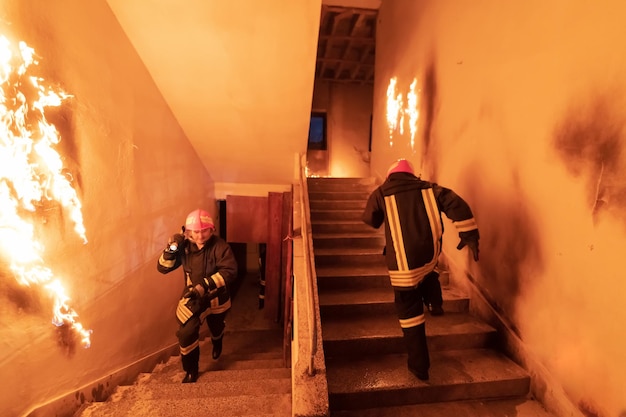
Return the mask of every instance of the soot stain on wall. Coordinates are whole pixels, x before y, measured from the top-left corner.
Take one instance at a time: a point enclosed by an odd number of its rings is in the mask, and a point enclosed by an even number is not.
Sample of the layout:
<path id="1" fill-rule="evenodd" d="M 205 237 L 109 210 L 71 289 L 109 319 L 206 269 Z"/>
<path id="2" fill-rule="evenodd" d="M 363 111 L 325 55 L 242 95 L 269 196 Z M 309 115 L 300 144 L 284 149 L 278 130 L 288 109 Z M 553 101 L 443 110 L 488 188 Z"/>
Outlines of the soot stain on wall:
<path id="1" fill-rule="evenodd" d="M 569 109 L 555 129 L 553 145 L 562 162 L 570 174 L 585 181 L 588 209 L 595 222 L 607 212 L 618 218 L 626 225 L 626 167 L 623 161 L 623 149 L 626 138 L 626 117 L 607 95 L 575 104 Z"/>
<path id="2" fill-rule="evenodd" d="M 432 150 L 433 146 L 432 139 L 432 135 L 437 99 L 437 84 L 435 62 L 434 56 L 431 56 L 427 65 L 424 76 L 423 93 L 422 95 L 424 102 L 422 109 L 423 115 L 423 131 L 422 135 L 423 157 L 427 161 L 431 168 L 430 174 L 433 180 L 437 178 L 438 168 L 436 155 Z"/>
<path id="3" fill-rule="evenodd" d="M 515 311 L 515 304 L 527 286 L 544 268 L 545 261 L 543 257 L 541 231 L 530 207 L 524 203 L 525 197 L 517 172 L 513 172 L 512 187 L 502 191 L 485 189 L 483 183 L 477 176 L 481 172 L 478 161 L 467 166 L 463 189 L 468 190 L 469 196 L 460 196 L 468 200 L 478 224 L 480 235 L 480 258 L 477 265 L 481 272 L 482 286 L 487 293 L 486 295 L 493 307 L 510 318 Z M 527 274 L 529 270 L 535 271 L 535 274 Z"/>

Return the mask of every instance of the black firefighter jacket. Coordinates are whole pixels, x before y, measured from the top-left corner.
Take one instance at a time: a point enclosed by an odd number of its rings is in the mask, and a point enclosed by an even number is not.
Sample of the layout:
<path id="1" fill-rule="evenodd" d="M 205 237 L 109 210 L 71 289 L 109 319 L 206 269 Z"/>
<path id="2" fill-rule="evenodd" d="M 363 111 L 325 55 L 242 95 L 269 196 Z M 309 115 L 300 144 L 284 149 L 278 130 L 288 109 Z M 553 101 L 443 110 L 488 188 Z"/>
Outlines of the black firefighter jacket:
<path id="1" fill-rule="evenodd" d="M 212 313 L 222 313 L 230 308 L 231 302 L 228 287 L 233 285 L 237 277 L 237 266 L 236 259 L 228 243 L 214 234 L 200 250 L 197 245 L 189 240 L 185 240 L 184 246 L 174 255 L 167 254 L 165 250 L 158 259 L 157 270 L 165 275 L 183 265 L 185 284 L 183 295 L 189 289 L 199 284 L 205 289 L 206 293 L 202 298 L 200 304 L 189 303 L 187 298 L 181 298 L 177 312 L 177 316 L 183 323 L 190 318 L 192 314 L 210 307 Z M 182 306 L 192 306 L 187 309 Z"/>
<path id="2" fill-rule="evenodd" d="M 461 240 L 478 240 L 478 229 L 470 207 L 463 199 L 450 189 L 422 180 L 410 173 L 392 173 L 385 182 L 372 192 L 368 199 L 362 218 L 365 223 L 377 229 L 385 222 L 386 254 L 386 261 L 392 287 L 399 290 L 413 288 L 419 284 L 425 275 L 432 271 L 436 266 L 441 250 L 443 231 L 442 211 L 454 223 Z"/>

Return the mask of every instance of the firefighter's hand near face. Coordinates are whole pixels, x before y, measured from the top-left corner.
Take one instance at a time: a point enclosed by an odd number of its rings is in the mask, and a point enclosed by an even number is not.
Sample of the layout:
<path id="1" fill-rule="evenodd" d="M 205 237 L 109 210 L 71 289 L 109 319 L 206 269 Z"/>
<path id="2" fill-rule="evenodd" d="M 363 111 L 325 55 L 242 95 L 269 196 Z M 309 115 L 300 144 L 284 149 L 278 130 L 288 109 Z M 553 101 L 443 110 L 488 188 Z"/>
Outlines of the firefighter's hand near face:
<path id="1" fill-rule="evenodd" d="M 170 261 L 176 259 L 178 253 L 180 249 L 182 249 L 185 243 L 185 237 L 181 234 L 173 234 L 168 240 L 167 246 L 163 252 L 163 259 Z"/>
<path id="2" fill-rule="evenodd" d="M 183 247 L 185 240 L 185 238 L 183 234 L 178 233 L 171 236 L 168 241 L 168 247 L 170 251 L 175 252 Z"/>

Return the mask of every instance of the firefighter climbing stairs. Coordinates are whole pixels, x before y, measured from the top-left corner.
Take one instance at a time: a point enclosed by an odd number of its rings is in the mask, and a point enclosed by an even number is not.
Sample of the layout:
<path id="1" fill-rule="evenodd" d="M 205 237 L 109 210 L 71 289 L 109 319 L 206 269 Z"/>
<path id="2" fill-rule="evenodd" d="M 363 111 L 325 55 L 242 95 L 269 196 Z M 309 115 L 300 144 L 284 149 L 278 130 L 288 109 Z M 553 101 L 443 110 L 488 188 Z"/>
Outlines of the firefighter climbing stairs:
<path id="1" fill-rule="evenodd" d="M 141 374 L 132 385 L 118 386 L 112 395 L 105 401 L 86 404 L 73 415 L 77 417 L 151 417 L 228 416 L 291 417 L 291 369 L 285 366 L 282 348 L 282 328 L 271 329 L 231 330 L 227 327 L 222 355 L 216 362 L 211 357 L 212 350 L 210 338 L 206 337 L 201 341 L 200 374 L 197 383 L 181 384 L 184 375 L 179 356 L 173 356 L 166 362 L 159 364 L 149 373 Z"/>
<path id="2" fill-rule="evenodd" d="M 516 410 L 514 415 L 539 417 L 551 415 L 529 396 L 530 379 L 528 374 L 496 348 L 498 336 L 496 330 L 469 314 L 469 298 L 450 284 L 446 274 L 441 275 L 445 315 L 436 317 L 427 314 L 426 329 L 431 359 L 430 381 L 420 381 L 408 371 L 406 352 L 393 302 L 394 298 L 384 262 L 384 226 L 377 231 L 361 222 L 361 214 L 370 193 L 376 186 L 373 179 L 343 178 L 308 178 L 308 187 L 314 256 L 318 285 L 323 342 L 328 381 L 330 414 L 339 417 L 395 416 L 502 416 L 503 410 Z"/>

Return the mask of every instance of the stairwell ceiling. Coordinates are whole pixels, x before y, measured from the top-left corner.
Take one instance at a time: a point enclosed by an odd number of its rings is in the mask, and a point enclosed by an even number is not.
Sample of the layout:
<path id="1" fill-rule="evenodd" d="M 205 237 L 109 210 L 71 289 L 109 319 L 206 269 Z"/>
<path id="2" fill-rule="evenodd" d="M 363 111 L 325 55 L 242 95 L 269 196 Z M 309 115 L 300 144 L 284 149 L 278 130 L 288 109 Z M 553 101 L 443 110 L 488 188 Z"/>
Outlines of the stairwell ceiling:
<path id="1" fill-rule="evenodd" d="M 373 84 L 374 78 L 375 43 L 375 36 L 377 16 L 377 10 L 327 5 L 322 5 L 316 64 L 316 80 L 346 83 Z"/>
<path id="2" fill-rule="evenodd" d="M 298 155 L 306 151 L 313 87 L 316 80 L 340 82 L 372 83 L 376 13 L 380 0 L 269 0 L 261 2 L 250 0 L 190 0 L 182 3 L 170 0 L 106 0 L 205 167 L 215 183 L 260 184 L 291 184 L 295 176 L 294 163 Z"/>

